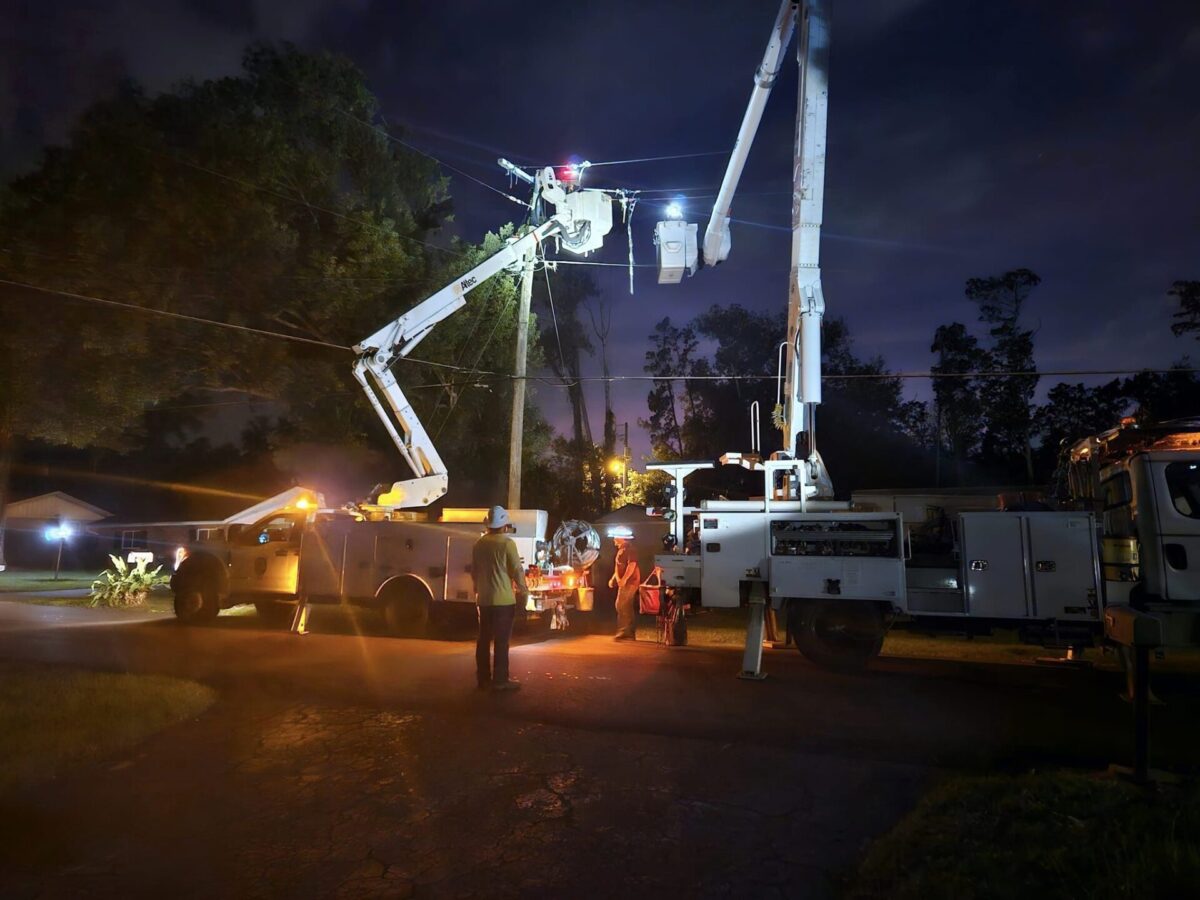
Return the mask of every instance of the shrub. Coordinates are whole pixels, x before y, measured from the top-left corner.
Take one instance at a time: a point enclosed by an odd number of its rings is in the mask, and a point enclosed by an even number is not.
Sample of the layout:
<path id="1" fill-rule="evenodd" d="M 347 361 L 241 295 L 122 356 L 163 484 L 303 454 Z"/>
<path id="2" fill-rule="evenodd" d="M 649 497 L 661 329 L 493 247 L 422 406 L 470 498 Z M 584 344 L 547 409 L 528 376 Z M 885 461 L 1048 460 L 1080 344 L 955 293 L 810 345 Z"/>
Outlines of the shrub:
<path id="1" fill-rule="evenodd" d="M 103 571 L 99 579 L 93 582 L 91 589 L 91 606 L 136 607 L 144 604 L 151 589 L 156 586 L 166 584 L 169 580 L 169 576 L 160 574 L 162 565 L 148 571 L 146 560 L 140 560 L 132 567 L 118 556 L 109 555 L 114 568 Z"/>

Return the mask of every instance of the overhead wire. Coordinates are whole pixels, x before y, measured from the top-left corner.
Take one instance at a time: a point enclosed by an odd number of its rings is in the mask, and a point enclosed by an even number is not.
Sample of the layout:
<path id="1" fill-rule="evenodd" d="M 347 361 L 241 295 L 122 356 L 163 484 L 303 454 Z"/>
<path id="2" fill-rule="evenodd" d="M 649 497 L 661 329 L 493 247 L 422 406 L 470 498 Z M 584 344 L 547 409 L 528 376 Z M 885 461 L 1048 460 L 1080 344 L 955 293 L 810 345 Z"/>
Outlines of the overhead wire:
<path id="1" fill-rule="evenodd" d="M 1200 367 L 1161 367 L 1090 369 L 1009 370 L 958 372 L 909 371 L 905 372 L 823 374 L 821 379 L 829 381 L 857 380 L 977 378 L 984 379 L 1007 377 L 1070 377 L 1133 376 L 1141 374 L 1200 374 Z M 0 284 L 80 301 L 183 321 L 353 353 L 351 346 L 234 323 L 128 303 L 0 277 Z M 639 374 L 596 376 L 574 376 L 556 381 L 542 376 L 524 376 L 529 379 L 560 387 L 569 387 L 578 382 L 648 382 L 682 380 L 701 381 L 775 381 L 778 375 L 725 373 L 702 375 L 683 373 L 660 374 Z M 468 374 L 475 377 L 514 380 L 521 376 L 411 357 L 402 357 L 401 362 Z M 565 362 L 552 299 L 550 295 L 561 363 L 565 372 Z M 434 387 L 443 385 L 423 385 L 419 387 Z M 548 275 L 546 288 L 550 291 Z"/>
<path id="2" fill-rule="evenodd" d="M 525 201 L 519 199 L 469 173 L 450 164 L 430 153 L 392 134 L 385 129 L 335 106 L 335 111 L 347 118 L 378 133 L 386 139 L 415 152 L 435 162 L 445 168 L 477 184 L 520 206 L 528 208 L 529 204 Z"/>
<path id="3" fill-rule="evenodd" d="M 23 282 L 0 278 L 0 284 L 102 305 L 153 315 L 281 339 L 343 351 L 352 352 L 352 347 L 312 338 L 243 325 L 119 301 Z"/>
<path id="4" fill-rule="evenodd" d="M 589 162 L 589 167 L 613 166 L 662 161 L 725 155 L 729 153 L 729 150 L 718 150 L 693 153 L 666 155 L 605 161 L 597 162 Z"/>
<path id="5" fill-rule="evenodd" d="M 548 270 L 544 265 L 545 261 L 543 255 L 543 272 L 545 280 L 549 305 L 551 311 L 561 369 L 564 378 L 568 375 L 561 338 L 550 281 Z"/>
<path id="6" fill-rule="evenodd" d="M 433 437 L 434 442 L 438 439 L 448 424 L 454 411 L 464 395 L 472 387 L 478 385 L 478 378 L 467 378 L 456 392 L 452 395 L 450 404 L 442 421 Z M 501 323 L 514 302 L 514 297 L 510 296 L 502 309 L 495 317 L 495 321 L 492 329 L 476 357 L 475 366 L 472 370 L 477 376 L 483 373 L 477 368 L 498 330 Z M 451 387 L 459 387 L 452 384 Z"/>

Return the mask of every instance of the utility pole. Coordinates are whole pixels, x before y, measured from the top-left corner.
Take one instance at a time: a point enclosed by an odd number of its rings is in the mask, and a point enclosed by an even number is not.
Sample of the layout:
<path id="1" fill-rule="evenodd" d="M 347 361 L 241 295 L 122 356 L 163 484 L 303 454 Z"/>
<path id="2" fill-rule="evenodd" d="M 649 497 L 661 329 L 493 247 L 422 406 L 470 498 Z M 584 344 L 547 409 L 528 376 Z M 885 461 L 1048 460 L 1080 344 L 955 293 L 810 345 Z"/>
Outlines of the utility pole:
<path id="1" fill-rule="evenodd" d="M 535 259 L 531 253 L 526 259 L 521 278 L 514 371 L 508 482 L 507 509 L 521 508 L 521 484 L 523 449 L 523 433 L 526 387 L 528 333 Z"/>
<path id="2" fill-rule="evenodd" d="M 629 442 L 629 422 L 623 423 L 623 454 L 622 475 L 622 484 L 623 494 L 627 493 L 628 489 L 628 472 L 631 456 Z"/>

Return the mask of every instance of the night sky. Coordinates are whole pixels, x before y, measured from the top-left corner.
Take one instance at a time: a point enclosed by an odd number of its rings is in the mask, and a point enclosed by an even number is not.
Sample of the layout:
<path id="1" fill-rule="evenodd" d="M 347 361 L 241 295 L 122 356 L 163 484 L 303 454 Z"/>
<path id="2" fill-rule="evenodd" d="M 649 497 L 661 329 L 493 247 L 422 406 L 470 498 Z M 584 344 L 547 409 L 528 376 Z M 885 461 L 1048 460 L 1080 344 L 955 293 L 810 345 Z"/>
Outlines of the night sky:
<path id="1" fill-rule="evenodd" d="M 1044 278 L 1027 307 L 1041 369 L 1163 367 L 1193 349 L 1191 340 L 1170 335 L 1167 289 L 1174 279 L 1200 277 L 1200 15 L 1194 2 L 970 2 L 966 0 L 834 0 L 823 267 L 828 314 L 847 318 L 861 355 L 881 353 L 894 370 L 927 370 L 933 330 L 951 319 L 974 323 L 974 309 L 961 297 L 964 279 L 1028 266 Z M 156 91 L 187 75 L 202 78 L 236 73 L 242 49 L 252 39 L 287 39 L 306 49 L 342 52 L 362 67 L 389 120 L 405 125 L 411 142 L 501 188 L 507 183 L 493 162 L 498 153 L 520 162 L 553 163 L 575 156 L 593 161 L 729 150 L 778 4 L 774 1 L 614 0 L 602 3 L 376 2 L 170 0 L 8 3 L 0 21 L 0 164 L 7 176 L 31 164 L 41 143 L 62 141 L 80 110 L 129 75 Z M 734 208 L 735 224 L 731 260 L 679 286 L 656 286 L 652 269 L 639 269 L 636 297 L 628 296 L 624 269 L 594 269 L 614 303 L 614 373 L 640 373 L 648 330 L 664 314 L 682 320 L 716 302 L 774 309 L 786 305 L 791 141 L 796 93 L 795 64 L 790 62 L 773 95 Z M 596 169 L 592 184 L 675 190 L 689 198 L 689 218 L 704 225 L 726 158 L 703 158 Z M 513 205 L 468 180 L 452 176 L 457 233 L 473 240 L 513 217 Z M 663 204 L 646 200 L 634 218 L 638 262 L 654 262 L 650 233 Z M 619 421 L 645 415 L 645 384 L 616 387 Z M 548 386 L 538 394 L 552 420 L 563 426 L 564 397 Z M 625 234 L 615 232 L 598 260 L 624 262 Z M 593 427 L 599 433 L 602 407 L 598 385 L 592 401 Z M 928 382 L 912 381 L 908 393 L 927 397 Z"/>

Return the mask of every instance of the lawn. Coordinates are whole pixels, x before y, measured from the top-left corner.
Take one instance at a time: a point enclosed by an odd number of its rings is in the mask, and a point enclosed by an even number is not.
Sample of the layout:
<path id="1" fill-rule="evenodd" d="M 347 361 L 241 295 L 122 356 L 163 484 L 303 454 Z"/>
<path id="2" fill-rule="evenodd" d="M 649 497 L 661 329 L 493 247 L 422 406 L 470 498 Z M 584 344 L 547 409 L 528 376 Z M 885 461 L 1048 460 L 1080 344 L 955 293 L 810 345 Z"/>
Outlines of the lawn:
<path id="1" fill-rule="evenodd" d="M 9 569 L 0 573 L 0 593 L 70 590 L 90 588 L 91 584 L 98 576 L 98 572 L 92 571 L 66 570 L 60 572 L 58 580 L 54 580 L 54 570 L 17 570 Z"/>
<path id="2" fill-rule="evenodd" d="M 99 760 L 131 747 L 157 731 L 199 714 L 215 701 L 215 691 L 196 682 L 162 676 L 105 673 L 31 664 L 4 662 L 0 664 L 0 795 L 15 787 L 40 782 L 80 765 Z"/>
<path id="3" fill-rule="evenodd" d="M 1021 776 L 957 777 L 932 790 L 906 818 L 869 848 L 859 867 L 844 886 L 845 900 L 886 897 L 890 900 L 1055 897 L 1115 898 L 1193 896 L 1200 879 L 1200 784 L 1190 783 L 1145 790 L 1115 778 L 1049 771 Z"/>

